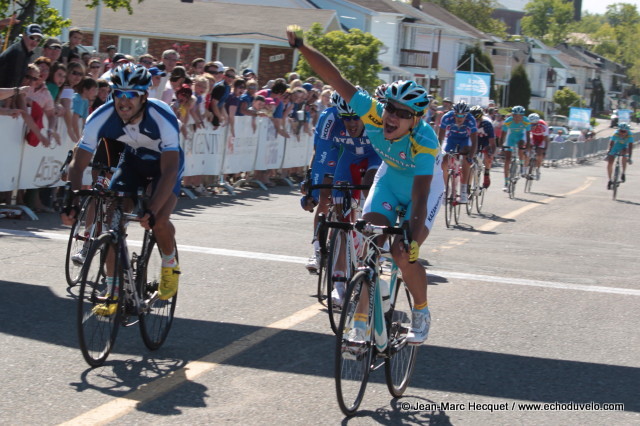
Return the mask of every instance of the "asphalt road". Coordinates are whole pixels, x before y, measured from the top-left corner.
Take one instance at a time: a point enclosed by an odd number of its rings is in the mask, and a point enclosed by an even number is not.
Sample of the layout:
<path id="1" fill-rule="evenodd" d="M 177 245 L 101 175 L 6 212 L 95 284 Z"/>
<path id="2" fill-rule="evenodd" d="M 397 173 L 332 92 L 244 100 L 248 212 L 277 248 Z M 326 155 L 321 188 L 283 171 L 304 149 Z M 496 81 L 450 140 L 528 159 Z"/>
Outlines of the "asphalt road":
<path id="1" fill-rule="evenodd" d="M 0 372 L 3 390 L 0 406 L 1 424 L 223 424 L 532 424 L 640 424 L 640 315 L 637 308 L 640 297 L 640 231 L 636 221 L 640 210 L 640 173 L 633 164 L 615 202 L 606 188 L 605 163 L 599 159 L 586 164 L 546 168 L 530 194 L 523 194 L 520 181 L 515 201 L 500 190 L 501 171 L 494 168 L 483 215 L 462 216 L 462 224 L 454 229 L 445 228 L 443 210 L 420 254 L 429 272 L 429 297 L 433 320 L 429 342 L 420 348 L 414 376 L 404 398 L 394 400 L 387 391 L 382 370 L 373 373 L 358 415 L 346 420 L 337 406 L 333 373 L 333 338 L 325 311 L 314 299 L 316 280 L 302 266 L 310 253 L 311 215 L 300 210 L 297 193 L 281 186 L 268 193 L 249 188 L 234 196 L 222 195 L 180 201 L 175 217 L 183 271 L 175 322 L 165 346 L 152 353 L 144 347 L 137 326 L 121 330 L 114 350 L 103 368 L 89 369 L 78 350 L 75 319 L 76 290 L 66 288 L 63 265 L 68 230 L 52 215 L 45 215 L 37 222 L 0 220 L 0 286 L 4 290 L 0 312 L 0 356 L 5 365 Z M 604 403 L 624 403 L 624 410 L 606 411 Z M 130 240 L 140 240 L 140 231 L 132 226 Z"/>

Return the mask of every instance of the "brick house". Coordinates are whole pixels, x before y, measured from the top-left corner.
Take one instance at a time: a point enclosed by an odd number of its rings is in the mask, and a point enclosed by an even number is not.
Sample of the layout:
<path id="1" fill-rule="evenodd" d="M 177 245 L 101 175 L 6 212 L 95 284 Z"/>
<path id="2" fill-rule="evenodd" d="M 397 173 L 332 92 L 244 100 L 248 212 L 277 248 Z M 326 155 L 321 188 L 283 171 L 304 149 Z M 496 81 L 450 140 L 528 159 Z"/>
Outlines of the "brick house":
<path id="1" fill-rule="evenodd" d="M 209 60 L 220 60 L 227 66 L 240 70 L 246 67 L 254 69 L 259 75 L 261 83 L 284 75 L 293 69 L 297 60 L 297 52 L 290 48 L 286 39 L 285 29 L 288 24 L 296 23 L 307 31 L 315 21 L 320 23 L 326 32 L 341 29 L 335 11 L 330 10 L 308 9 L 207 2 L 183 3 L 177 0 L 148 0 L 141 3 L 132 2 L 134 13 L 130 16 L 126 10 L 113 11 L 104 7 L 101 12 L 99 40 L 96 47 L 93 40 L 96 18 L 96 10 L 86 8 L 83 0 L 73 0 L 70 15 L 72 25 L 87 32 L 82 44 L 92 46 L 102 55 L 108 45 L 116 45 L 119 52 L 136 56 L 148 53 L 159 59 L 163 51 L 171 48 L 181 52 L 181 61 L 186 64 L 199 57 Z"/>

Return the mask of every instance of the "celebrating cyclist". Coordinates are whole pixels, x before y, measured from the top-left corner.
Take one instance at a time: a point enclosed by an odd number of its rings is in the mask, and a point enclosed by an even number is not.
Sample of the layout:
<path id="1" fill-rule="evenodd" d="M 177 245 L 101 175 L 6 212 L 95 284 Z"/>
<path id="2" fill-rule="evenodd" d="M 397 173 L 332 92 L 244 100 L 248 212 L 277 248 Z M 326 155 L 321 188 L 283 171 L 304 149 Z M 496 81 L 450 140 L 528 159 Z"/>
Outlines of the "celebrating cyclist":
<path id="1" fill-rule="evenodd" d="M 496 149 L 496 141 L 493 124 L 490 118 L 484 115 L 484 111 L 482 107 L 478 105 L 470 108 L 471 113 L 477 121 L 478 135 L 477 134 L 478 143 L 478 152 L 484 152 L 484 163 L 485 167 L 483 185 L 484 189 L 490 187 L 490 170 L 492 165 L 493 155 Z"/>
<path id="2" fill-rule="evenodd" d="M 442 118 L 438 131 L 438 138 L 441 144 L 445 139 L 442 149 L 445 154 L 458 153 L 466 157 L 466 161 L 462 161 L 462 174 L 461 178 L 459 203 L 464 204 L 468 202 L 467 190 L 469 181 L 470 167 L 478 145 L 477 135 L 478 131 L 475 118 L 471 115 L 469 107 L 465 101 L 460 101 L 453 105 L 453 109 L 445 114 Z M 447 176 L 448 164 L 445 162 L 443 166 L 446 182 Z"/>
<path id="3" fill-rule="evenodd" d="M 412 81 L 396 81 L 386 88 L 384 103 L 379 102 L 344 79 L 334 64 L 324 55 L 303 43 L 302 32 L 298 27 L 289 27 L 287 31 L 288 41 L 292 47 L 296 47 L 322 79 L 336 89 L 363 122 L 373 146 L 384 162 L 378 170 L 364 207 L 364 220 L 376 225 L 394 225 L 396 221 L 396 206 L 406 206 L 412 239 L 409 250 L 405 250 L 399 238 L 391 244 L 391 254 L 398 265 L 413 297 L 412 325 L 406 340 L 412 344 L 419 344 L 425 341 L 428 335 L 430 323 L 430 315 L 427 303 L 427 276 L 424 268 L 418 263 L 419 248 L 428 235 L 441 203 L 444 186 L 440 168 L 441 158 L 434 130 L 420 118 L 429 103 L 426 90 Z M 355 326 L 349 336 L 351 340 L 359 342 L 364 341 L 367 321 L 366 313 L 356 313 Z"/>
<path id="4" fill-rule="evenodd" d="M 505 184 L 503 190 L 508 191 L 509 171 L 512 158 L 512 152 L 519 147 L 518 154 L 521 174 L 524 178 L 524 161 L 525 149 L 529 146 L 530 138 L 529 132 L 530 128 L 529 118 L 524 116 L 525 112 L 525 108 L 521 106 L 514 106 L 509 117 L 504 121 L 502 135 L 502 145 L 505 159 L 504 164 L 504 170 Z"/>
<path id="5" fill-rule="evenodd" d="M 626 179 L 625 175 L 627 163 L 631 164 L 631 158 L 633 147 L 633 138 L 630 132 L 630 126 L 626 123 L 621 123 L 610 139 L 609 146 L 609 150 L 607 154 L 607 168 L 608 182 L 607 189 L 611 189 L 613 184 L 612 179 L 611 181 L 614 160 L 616 155 L 622 155 L 622 173 L 620 179 L 624 183 Z"/>
<path id="6" fill-rule="evenodd" d="M 549 145 L 549 128 L 546 122 L 540 118 L 540 117 L 537 113 L 533 113 L 528 116 L 528 118 L 531 124 L 530 133 L 531 149 L 535 149 L 536 159 L 536 174 L 535 179 L 539 180 L 541 175 L 540 168 L 544 159 L 546 150 Z"/>
<path id="7" fill-rule="evenodd" d="M 146 229 L 152 229 L 162 254 L 161 282 L 158 290 L 160 300 L 167 300 L 177 293 L 180 270 L 175 254 L 175 229 L 169 218 L 177 202 L 184 159 L 183 153 L 179 145 L 179 126 L 177 118 L 168 105 L 161 101 L 147 98 L 152 76 L 142 65 L 124 64 L 112 70 L 110 81 L 113 99 L 96 110 L 88 119 L 81 139 L 69 169 L 69 179 L 73 190 L 80 188 L 83 172 L 88 165 L 101 138 L 106 138 L 123 142 L 126 146 L 110 184 L 110 188 L 118 191 L 135 193 L 139 187 L 145 187 L 150 179 L 153 191 L 146 211 L 141 219 L 141 225 Z M 78 200 L 74 200 L 74 209 L 62 213 L 62 222 L 67 225 L 73 225 L 78 209 Z M 117 304 L 109 304 L 101 314 L 112 315 L 115 311 Z M 108 284 L 119 285 L 112 271 L 107 271 Z"/>

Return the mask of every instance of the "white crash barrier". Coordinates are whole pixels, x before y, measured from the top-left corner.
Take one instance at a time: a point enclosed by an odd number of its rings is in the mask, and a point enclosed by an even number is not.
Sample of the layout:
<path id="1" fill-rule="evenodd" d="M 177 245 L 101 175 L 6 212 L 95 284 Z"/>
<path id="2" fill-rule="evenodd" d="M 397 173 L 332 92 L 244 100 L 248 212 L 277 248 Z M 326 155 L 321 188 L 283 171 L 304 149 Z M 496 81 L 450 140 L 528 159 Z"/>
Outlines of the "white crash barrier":
<path id="1" fill-rule="evenodd" d="M 598 138 L 583 142 L 566 141 L 561 143 L 555 142 L 550 142 L 545 158 L 546 161 L 557 162 L 571 162 L 580 161 L 595 156 L 602 155 L 608 151 L 610 138 L 607 137 L 603 138 Z M 632 135 L 636 143 L 640 138 L 640 133 L 636 133 Z"/>
<path id="2" fill-rule="evenodd" d="M 265 117 L 236 117 L 235 128 L 235 137 L 231 136 L 228 125 L 214 130 L 210 123 L 204 128 L 188 132 L 187 136 L 181 135 L 181 145 L 185 153 L 185 176 L 230 174 L 260 170 L 275 170 L 285 167 L 300 167 L 308 164 L 313 143 L 313 137 L 302 133 L 299 138 L 292 141 L 276 134 L 272 121 Z M 40 144 L 35 147 L 28 145 L 24 137 L 26 130 L 22 119 L 0 116 L 0 131 L 3 136 L 2 149 L 0 157 L 0 191 L 10 191 L 63 185 L 59 171 L 67 156 L 68 151 L 75 145 L 68 135 L 63 120 L 58 120 L 57 132 L 61 138 L 61 145 L 53 141 L 49 148 Z M 90 170 L 87 169 L 82 183 L 89 184 L 91 179 Z M 255 130 L 252 122 L 255 121 Z"/>

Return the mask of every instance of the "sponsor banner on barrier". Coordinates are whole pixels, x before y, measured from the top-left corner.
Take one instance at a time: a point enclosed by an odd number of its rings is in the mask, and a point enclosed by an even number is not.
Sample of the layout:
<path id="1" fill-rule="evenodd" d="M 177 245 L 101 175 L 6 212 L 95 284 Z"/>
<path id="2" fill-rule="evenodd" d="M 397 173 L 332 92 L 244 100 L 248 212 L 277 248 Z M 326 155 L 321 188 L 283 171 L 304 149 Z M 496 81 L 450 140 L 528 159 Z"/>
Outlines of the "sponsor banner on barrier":
<path id="1" fill-rule="evenodd" d="M 309 151 L 309 146 L 313 144 L 313 136 L 308 134 L 301 130 L 300 130 L 298 135 L 292 135 L 292 137 L 286 140 L 285 150 L 285 154 L 282 165 L 282 168 L 287 168 L 298 167 L 302 165 L 308 164 L 310 158 Z"/>
<path id="2" fill-rule="evenodd" d="M 185 155 L 185 171 L 184 176 L 208 175 L 219 175 L 221 171 L 224 151 L 224 144 L 226 131 L 219 128 L 214 131 L 211 125 L 207 127 L 188 134 L 187 138 L 181 137 L 181 142 Z"/>
<path id="3" fill-rule="evenodd" d="M 258 127 L 261 137 L 256 158 L 255 169 L 261 171 L 275 169 L 277 169 L 281 167 L 285 146 L 285 138 L 277 134 L 276 129 L 271 120 L 264 118 L 260 118 L 258 121 Z"/>
<path id="4" fill-rule="evenodd" d="M 236 136 L 232 136 L 230 131 L 226 131 L 226 149 L 222 169 L 223 174 L 237 173 L 254 170 L 255 161 L 258 144 L 259 132 L 254 132 L 250 120 L 245 119 L 251 117 L 236 117 L 234 128 Z"/>
<path id="5" fill-rule="evenodd" d="M 14 119 L 8 116 L 0 116 L 0 127 L 2 134 L 2 153 L 0 156 L 0 191 L 10 191 L 16 188 L 17 181 L 20 169 L 20 161 L 22 149 L 25 144 L 23 137 L 24 133 L 24 125 L 22 119 Z"/>

